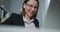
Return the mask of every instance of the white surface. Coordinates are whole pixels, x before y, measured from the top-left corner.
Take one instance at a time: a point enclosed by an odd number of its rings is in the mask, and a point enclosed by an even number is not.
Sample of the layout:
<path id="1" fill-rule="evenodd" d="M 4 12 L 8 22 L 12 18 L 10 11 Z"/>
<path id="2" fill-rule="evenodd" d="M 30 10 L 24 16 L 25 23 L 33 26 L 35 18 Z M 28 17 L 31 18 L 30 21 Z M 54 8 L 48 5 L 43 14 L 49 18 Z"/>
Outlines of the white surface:
<path id="1" fill-rule="evenodd" d="M 30 29 L 21 27 L 15 26 L 0 26 L 0 32 L 60 32 L 60 29 L 46 29 L 42 28 L 38 29 Z"/>

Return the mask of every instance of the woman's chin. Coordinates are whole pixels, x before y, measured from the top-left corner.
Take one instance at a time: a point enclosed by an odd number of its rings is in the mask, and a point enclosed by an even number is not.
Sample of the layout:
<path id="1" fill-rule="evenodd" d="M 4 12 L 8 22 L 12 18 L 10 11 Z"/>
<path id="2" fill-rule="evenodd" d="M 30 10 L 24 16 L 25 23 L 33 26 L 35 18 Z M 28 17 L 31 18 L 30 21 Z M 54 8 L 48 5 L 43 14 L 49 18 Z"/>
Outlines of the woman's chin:
<path id="1" fill-rule="evenodd" d="M 31 17 L 34 15 L 30 14 L 28 15 Z"/>

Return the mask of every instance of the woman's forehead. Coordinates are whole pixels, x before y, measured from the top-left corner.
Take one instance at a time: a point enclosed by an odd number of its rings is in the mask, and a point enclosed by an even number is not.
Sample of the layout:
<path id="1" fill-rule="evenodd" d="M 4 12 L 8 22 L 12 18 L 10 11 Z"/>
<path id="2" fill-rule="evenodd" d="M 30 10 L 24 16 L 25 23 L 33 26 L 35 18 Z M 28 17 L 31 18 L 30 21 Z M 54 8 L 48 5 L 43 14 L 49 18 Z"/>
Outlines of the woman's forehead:
<path id="1" fill-rule="evenodd" d="M 37 5 L 38 4 L 36 0 L 30 0 L 26 3 L 28 4 L 32 4 Z"/>

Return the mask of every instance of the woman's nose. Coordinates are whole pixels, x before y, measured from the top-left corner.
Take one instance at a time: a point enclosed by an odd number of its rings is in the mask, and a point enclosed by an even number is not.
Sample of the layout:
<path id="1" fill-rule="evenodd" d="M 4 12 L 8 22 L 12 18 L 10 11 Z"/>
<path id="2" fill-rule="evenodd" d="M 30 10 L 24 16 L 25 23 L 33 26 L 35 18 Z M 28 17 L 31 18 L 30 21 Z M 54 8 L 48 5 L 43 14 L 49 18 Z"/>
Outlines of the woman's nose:
<path id="1" fill-rule="evenodd" d="M 33 11 L 36 9 L 32 8 L 30 9 Z"/>

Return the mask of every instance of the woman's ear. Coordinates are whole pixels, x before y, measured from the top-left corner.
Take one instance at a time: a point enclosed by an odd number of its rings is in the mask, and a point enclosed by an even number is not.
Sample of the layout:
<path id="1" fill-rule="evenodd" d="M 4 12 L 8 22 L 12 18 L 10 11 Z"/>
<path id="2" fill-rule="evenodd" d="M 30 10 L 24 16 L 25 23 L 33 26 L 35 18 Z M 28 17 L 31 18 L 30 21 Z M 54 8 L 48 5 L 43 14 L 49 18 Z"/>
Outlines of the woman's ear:
<path id="1" fill-rule="evenodd" d="M 26 4 L 24 3 L 23 7 L 26 8 Z"/>

